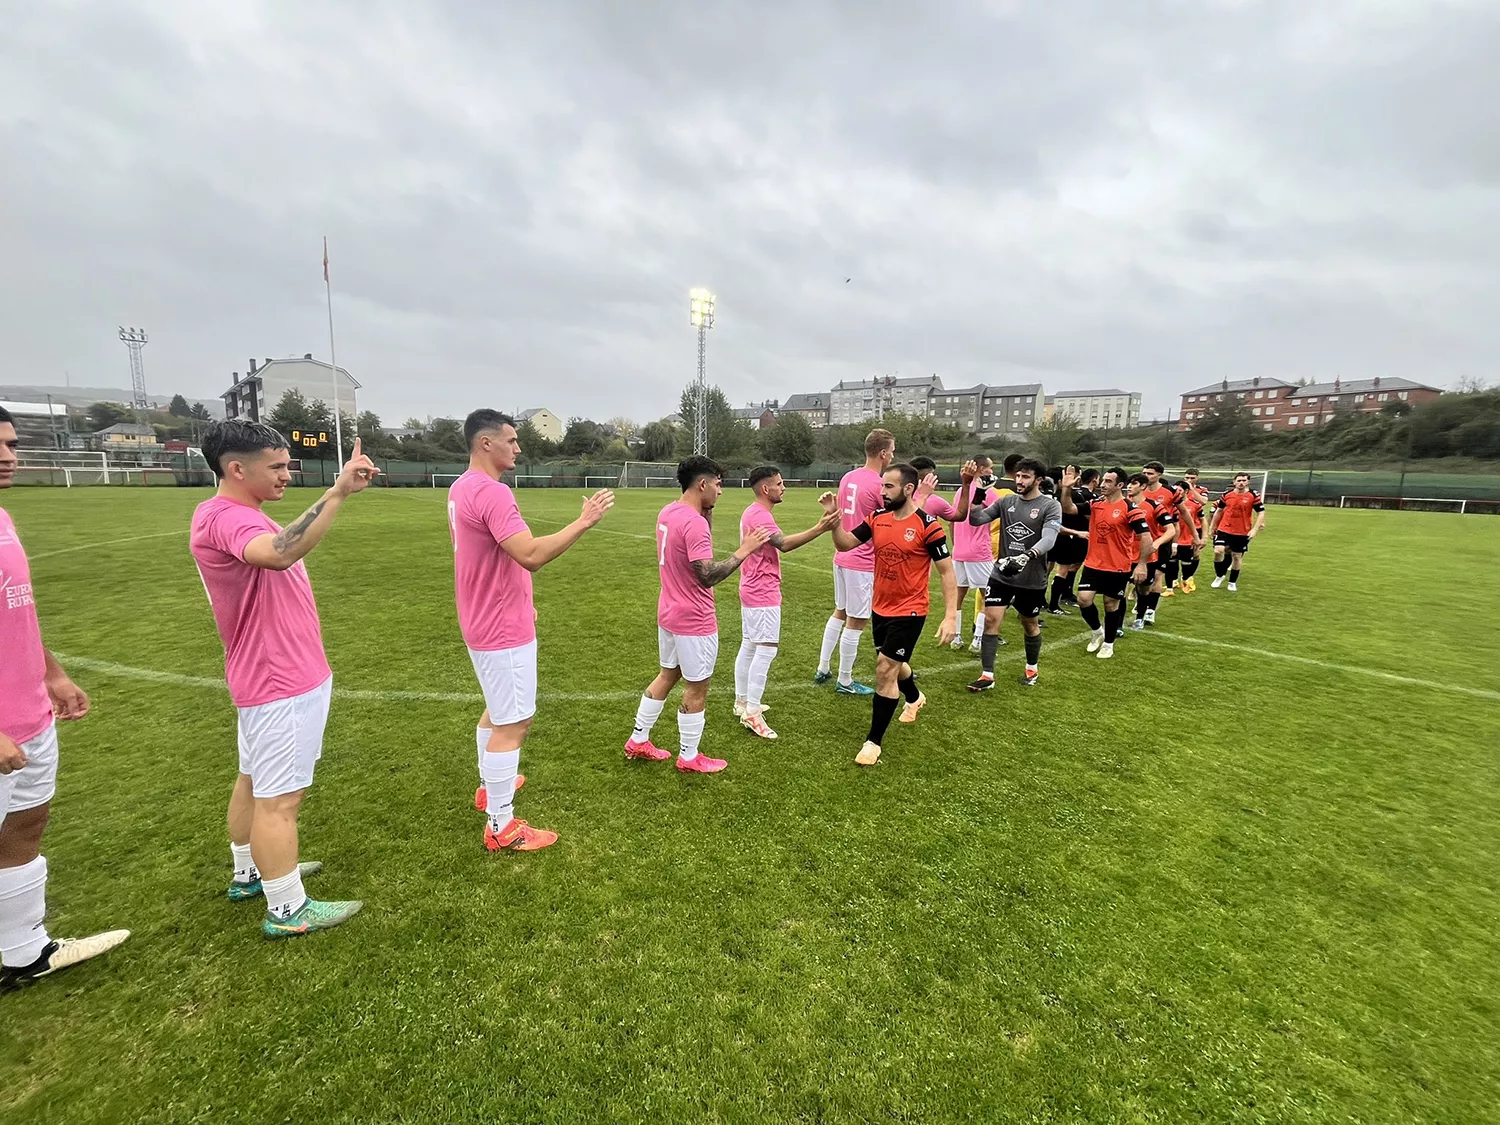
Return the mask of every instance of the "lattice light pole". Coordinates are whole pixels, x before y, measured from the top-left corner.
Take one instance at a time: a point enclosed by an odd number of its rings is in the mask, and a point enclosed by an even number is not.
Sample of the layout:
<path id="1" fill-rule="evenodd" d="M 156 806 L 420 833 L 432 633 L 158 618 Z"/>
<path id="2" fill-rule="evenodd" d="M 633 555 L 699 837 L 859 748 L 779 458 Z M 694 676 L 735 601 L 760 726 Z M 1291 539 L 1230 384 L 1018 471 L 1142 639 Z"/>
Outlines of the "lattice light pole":
<path id="1" fill-rule="evenodd" d="M 118 337 L 127 347 L 130 357 L 133 403 L 133 407 L 140 410 L 148 409 L 147 395 L 141 350 L 148 341 L 147 331 L 139 328 L 119 326 Z"/>
<path id="2" fill-rule="evenodd" d="M 690 289 L 690 322 L 698 331 L 698 355 L 697 378 L 695 388 L 695 410 L 693 444 L 694 454 L 707 455 L 707 416 L 706 367 L 706 332 L 714 325 L 715 295 L 705 288 Z"/>

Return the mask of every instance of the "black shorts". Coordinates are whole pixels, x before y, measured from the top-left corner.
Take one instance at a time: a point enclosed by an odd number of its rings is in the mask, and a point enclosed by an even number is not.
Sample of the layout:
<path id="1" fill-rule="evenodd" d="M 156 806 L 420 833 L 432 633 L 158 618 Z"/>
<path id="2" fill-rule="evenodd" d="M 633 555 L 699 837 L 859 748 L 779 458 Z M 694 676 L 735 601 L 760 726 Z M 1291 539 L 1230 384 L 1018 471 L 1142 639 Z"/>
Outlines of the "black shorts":
<path id="1" fill-rule="evenodd" d="M 1194 548 L 1188 544 L 1178 544 L 1176 548 L 1176 557 L 1178 561 L 1183 563 L 1191 561 L 1195 556 Z"/>
<path id="2" fill-rule="evenodd" d="M 1087 553 L 1088 541 L 1079 537 L 1059 535 L 1048 556 L 1048 562 L 1058 566 L 1076 566 L 1082 563 Z"/>
<path id="3" fill-rule="evenodd" d="M 1027 618 L 1038 618 L 1045 603 L 1045 591 L 1022 588 L 1000 582 L 992 578 L 988 588 L 985 600 L 986 607 L 1013 607 L 1020 616 Z"/>
<path id="4" fill-rule="evenodd" d="M 916 616 L 887 617 L 876 613 L 871 616 L 871 627 L 874 644 L 877 652 L 897 661 L 909 662 L 915 651 L 926 621 L 926 615 Z"/>
<path id="5" fill-rule="evenodd" d="M 1250 540 L 1248 535 L 1236 535 L 1216 530 L 1214 537 L 1214 547 L 1223 546 L 1231 553 L 1242 554 L 1248 551 L 1250 547 Z"/>
<path id="6" fill-rule="evenodd" d="M 1081 576 L 1076 588 L 1078 593 L 1091 591 L 1100 596 L 1119 600 L 1124 598 L 1132 572 L 1104 571 L 1085 566 L 1081 572 Z"/>
<path id="7" fill-rule="evenodd" d="M 1150 587 L 1154 582 L 1158 573 L 1164 565 L 1155 560 L 1151 560 L 1146 563 L 1146 576 L 1143 583 L 1141 583 L 1141 587 Z"/>
<path id="8" fill-rule="evenodd" d="M 1171 543 L 1164 545 L 1158 549 L 1155 561 L 1158 564 L 1166 564 L 1173 556 L 1175 545 Z"/>

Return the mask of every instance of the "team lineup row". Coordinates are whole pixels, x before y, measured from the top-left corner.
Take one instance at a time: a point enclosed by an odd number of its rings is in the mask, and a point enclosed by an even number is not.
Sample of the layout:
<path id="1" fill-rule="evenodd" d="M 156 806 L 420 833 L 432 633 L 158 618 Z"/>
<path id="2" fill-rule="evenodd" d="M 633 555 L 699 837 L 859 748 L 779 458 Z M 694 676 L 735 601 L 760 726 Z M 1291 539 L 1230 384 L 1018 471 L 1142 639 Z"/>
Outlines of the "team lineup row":
<path id="1" fill-rule="evenodd" d="M 875 429 L 866 440 L 866 462 L 818 499 L 824 514 L 812 527 L 788 535 L 774 520 L 786 486 L 771 465 L 751 471 L 754 499 L 740 518 L 740 544 L 726 559 L 714 560 L 710 519 L 722 491 L 718 465 L 704 457 L 688 458 L 677 468 L 681 493 L 657 518 L 659 670 L 642 695 L 624 751 L 628 760 L 661 761 L 674 757 L 650 740 L 671 689 L 682 682 L 675 769 L 685 773 L 718 773 L 727 763 L 699 752 L 719 642 L 712 587 L 739 570 L 743 638 L 735 664 L 735 714 L 759 738 L 777 738 L 765 720 L 764 687 L 780 641 L 781 556 L 828 532 L 834 540 L 834 612 L 825 627 L 816 682 L 835 680 L 836 692 L 872 696 L 871 730 L 855 761 L 873 765 L 891 720 L 915 721 L 925 702 L 909 663 L 927 617 L 930 567 L 939 571 L 945 608 L 936 639 L 960 647 L 961 603 L 970 589 L 984 598 L 975 633 L 983 671 L 970 690 L 989 690 L 1003 612 L 1014 605 L 1026 631 L 1026 685 L 1035 685 L 1048 577 L 1052 583 L 1051 612 L 1074 598 L 1094 634 L 1089 649 L 1107 658 L 1123 618 L 1126 584 L 1135 582 L 1141 622 L 1150 621 L 1179 564 L 1189 585 L 1200 547 L 1211 539 L 1221 576 L 1236 580 L 1241 558 L 1264 518 L 1246 477 L 1216 503 L 1210 527 L 1201 525 L 1206 500 L 1191 477 L 1174 490 L 1160 483 L 1160 465 L 1126 480 L 1122 470 L 1090 473 L 1054 472 L 1021 457 L 1006 459 L 1007 479 L 996 479 L 987 458 L 967 463 L 952 503 L 939 495 L 931 461 L 896 464 L 892 435 Z M 303 560 L 325 536 L 341 507 L 379 474 L 358 443 L 332 487 L 284 528 L 262 510 L 284 496 L 291 479 L 287 438 L 265 425 L 235 421 L 215 426 L 202 445 L 219 487 L 192 515 L 190 546 L 225 650 L 225 677 L 237 713 L 239 762 L 226 818 L 233 866 L 227 894 L 235 902 L 265 901 L 262 933 L 275 939 L 331 928 L 355 916 L 362 903 L 309 899 L 302 882 L 322 867 L 298 857 L 297 816 L 320 755 L 333 686 L 316 605 Z M 536 624 L 531 576 L 574 544 L 614 506 L 608 489 L 587 498 L 577 519 L 552 535 L 532 536 L 503 477 L 521 452 L 512 418 L 482 409 L 465 420 L 471 467 L 448 490 L 459 627 L 487 706 L 476 727 L 477 807 L 486 814 L 482 843 L 491 851 L 534 851 L 558 838 L 515 817 L 520 753 L 536 710 Z M 0 634 L 8 658 L 0 674 L 0 987 L 15 988 L 119 945 L 129 934 L 121 929 L 78 940 L 51 939 L 44 924 L 47 868 L 39 849 L 58 770 L 55 721 L 81 718 L 90 702 L 42 644 L 26 556 L 10 516 L 0 509 L 0 568 L 8 593 Z M 13 484 L 17 444 L 13 421 L 0 410 L 0 489 Z M 873 687 L 852 679 L 860 638 L 868 628 L 877 650 Z"/>

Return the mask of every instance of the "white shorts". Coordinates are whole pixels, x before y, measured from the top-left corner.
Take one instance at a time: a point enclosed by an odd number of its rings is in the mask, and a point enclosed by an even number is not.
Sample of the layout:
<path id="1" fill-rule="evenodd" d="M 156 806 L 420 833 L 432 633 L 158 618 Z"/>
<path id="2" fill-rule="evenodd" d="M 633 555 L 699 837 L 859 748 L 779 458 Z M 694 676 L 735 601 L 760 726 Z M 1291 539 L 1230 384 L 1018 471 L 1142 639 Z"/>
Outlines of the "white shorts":
<path id="1" fill-rule="evenodd" d="M 742 606 L 742 639 L 756 643 L 779 644 L 781 625 L 781 606 L 757 607 Z"/>
<path id="2" fill-rule="evenodd" d="M 0 776 L 0 824 L 8 813 L 18 813 L 48 804 L 55 794 L 58 763 L 58 743 L 55 724 L 50 724 L 45 730 L 20 745 L 27 758 L 27 764 L 20 769 Z"/>
<path id="3" fill-rule="evenodd" d="M 503 726 L 527 720 L 535 716 L 537 689 L 537 643 L 535 639 L 527 644 L 507 649 L 482 651 L 469 649 L 469 654 L 484 697 L 492 726 Z"/>
<path id="4" fill-rule="evenodd" d="M 874 571 L 860 571 L 850 569 L 834 564 L 834 596 L 836 609 L 844 611 L 847 617 L 868 620 L 871 616 L 874 579 Z"/>
<path id="5" fill-rule="evenodd" d="M 293 793 L 311 786 L 316 763 L 321 757 L 323 736 L 330 708 L 332 681 L 331 676 L 318 687 L 301 695 L 238 710 L 239 771 L 252 779 L 252 795 L 257 798 L 269 798 Z"/>
<path id="6" fill-rule="evenodd" d="M 955 561 L 953 565 L 958 588 L 977 589 L 987 589 L 994 564 L 989 561 Z"/>
<path id="7" fill-rule="evenodd" d="M 680 668 L 684 679 L 693 683 L 701 682 L 710 679 L 716 663 L 719 641 L 717 633 L 701 636 L 688 636 L 672 634 L 659 626 L 659 663 L 662 668 Z"/>

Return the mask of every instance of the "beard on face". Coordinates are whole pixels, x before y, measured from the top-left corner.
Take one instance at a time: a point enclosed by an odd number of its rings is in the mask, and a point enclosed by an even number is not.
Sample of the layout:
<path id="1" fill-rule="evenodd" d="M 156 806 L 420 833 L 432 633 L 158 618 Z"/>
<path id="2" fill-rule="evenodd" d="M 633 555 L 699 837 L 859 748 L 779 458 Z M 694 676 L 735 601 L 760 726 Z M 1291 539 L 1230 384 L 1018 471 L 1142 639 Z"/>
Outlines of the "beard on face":
<path id="1" fill-rule="evenodd" d="M 906 501 L 905 495 L 892 499 L 887 498 L 883 500 L 884 507 L 886 511 L 893 511 L 898 510 Z"/>

